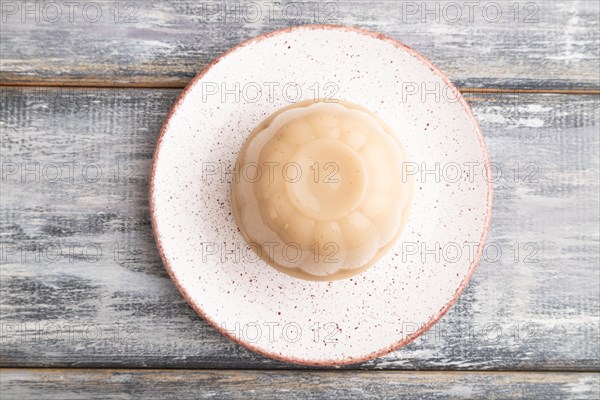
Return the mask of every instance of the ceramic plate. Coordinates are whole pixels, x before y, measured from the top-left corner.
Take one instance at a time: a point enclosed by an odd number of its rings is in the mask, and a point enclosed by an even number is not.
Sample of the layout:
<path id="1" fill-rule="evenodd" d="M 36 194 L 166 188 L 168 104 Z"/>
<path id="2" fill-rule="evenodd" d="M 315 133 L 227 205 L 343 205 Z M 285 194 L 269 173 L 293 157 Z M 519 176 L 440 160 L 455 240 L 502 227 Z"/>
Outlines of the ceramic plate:
<path id="1" fill-rule="evenodd" d="M 263 355 L 288 362 L 312 365 L 338 365 L 355 363 L 375 358 L 402 347 L 424 332 L 448 310 L 466 286 L 481 255 L 489 224 L 492 200 L 488 156 L 481 132 L 469 107 L 443 73 L 415 51 L 397 41 L 372 32 L 337 26 L 301 26 L 269 33 L 246 42 L 225 53 L 194 78 L 176 102 L 162 130 L 155 151 L 150 190 L 151 216 L 159 252 L 171 277 L 194 310 L 227 337 Z M 241 236 L 231 211 L 230 190 L 231 175 L 239 152 L 252 130 L 274 111 L 298 101 L 318 98 L 343 99 L 373 111 L 393 129 L 406 149 L 410 161 L 403 170 L 414 177 L 415 191 L 413 208 L 398 243 L 371 268 L 352 278 L 329 282 L 301 280 L 279 272 L 254 255 Z"/>

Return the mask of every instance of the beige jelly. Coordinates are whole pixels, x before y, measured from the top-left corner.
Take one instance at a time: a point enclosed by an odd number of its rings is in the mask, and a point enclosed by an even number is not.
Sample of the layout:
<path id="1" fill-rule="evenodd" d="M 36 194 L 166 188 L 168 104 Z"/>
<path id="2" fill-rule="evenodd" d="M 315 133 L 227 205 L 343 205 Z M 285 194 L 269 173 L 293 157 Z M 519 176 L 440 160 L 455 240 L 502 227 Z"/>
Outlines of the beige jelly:
<path id="1" fill-rule="evenodd" d="M 232 183 L 232 204 L 238 227 L 251 248 L 263 259 L 278 270 L 303 279 L 332 281 L 358 274 L 374 264 L 397 240 L 407 220 L 413 198 L 413 182 L 402 174 L 402 164 L 407 161 L 406 153 L 394 133 L 374 114 L 361 107 L 341 100 L 334 102 L 304 101 L 278 111 L 257 127 L 241 150 Z"/>

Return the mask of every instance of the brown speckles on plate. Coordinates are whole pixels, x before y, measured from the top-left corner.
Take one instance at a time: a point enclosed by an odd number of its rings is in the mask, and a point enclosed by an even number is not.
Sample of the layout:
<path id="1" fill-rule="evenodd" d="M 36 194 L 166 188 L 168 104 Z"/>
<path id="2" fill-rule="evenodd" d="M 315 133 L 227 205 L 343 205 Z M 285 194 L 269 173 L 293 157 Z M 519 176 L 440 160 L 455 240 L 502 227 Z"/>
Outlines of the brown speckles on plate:
<path id="1" fill-rule="evenodd" d="M 481 255 L 489 226 L 492 197 L 491 184 L 482 175 L 489 167 L 489 159 L 480 129 L 464 99 L 451 102 L 437 101 L 434 96 L 406 96 L 401 84 L 415 82 L 456 89 L 438 69 L 409 47 L 383 35 L 350 27 L 319 25 L 309 25 L 284 29 L 259 36 L 228 51 L 195 77 L 176 102 L 166 121 L 157 143 L 152 168 L 150 194 L 151 216 L 158 248 L 166 268 L 178 288 L 195 311 L 224 335 L 247 348 L 269 357 L 300 364 L 329 366 L 362 362 L 398 349 L 428 330 L 455 302 L 467 284 Z M 276 271 L 262 262 L 245 258 L 233 244 L 244 245 L 228 205 L 229 182 L 219 179 L 203 182 L 201 170 L 202 163 L 233 164 L 243 143 L 258 121 L 290 102 L 277 90 L 272 98 L 263 96 L 254 102 L 202 95 L 202 82 L 278 82 L 280 87 L 290 82 L 297 82 L 303 90 L 302 99 L 312 98 L 310 86 L 334 83 L 338 89 L 336 97 L 360 104 L 378 114 L 400 137 L 412 160 L 419 168 L 434 169 L 436 164 L 475 162 L 481 165 L 467 178 L 457 182 L 437 181 L 431 175 L 416 174 L 416 193 L 411 216 L 402 236 L 392 250 L 375 266 L 356 278 L 328 283 L 302 281 Z M 476 243 L 473 257 L 463 257 L 456 263 L 436 259 L 420 249 L 438 248 L 440 243 Z M 402 324 L 419 327 L 408 334 Z"/>

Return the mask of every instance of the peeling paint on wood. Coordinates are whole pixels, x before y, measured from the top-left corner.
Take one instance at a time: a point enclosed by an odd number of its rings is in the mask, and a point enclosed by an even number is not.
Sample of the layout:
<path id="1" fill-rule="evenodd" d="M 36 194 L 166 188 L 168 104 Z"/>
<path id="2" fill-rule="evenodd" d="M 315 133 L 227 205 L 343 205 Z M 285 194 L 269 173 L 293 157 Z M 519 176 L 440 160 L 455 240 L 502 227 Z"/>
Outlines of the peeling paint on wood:
<path id="1" fill-rule="evenodd" d="M 593 373 L 470 372 L 375 372 L 357 371 L 345 373 L 327 371 L 271 371 L 159 370 L 100 370 L 10 369 L 1 371 L 0 382 L 4 395 L 13 398 L 73 399 L 88 398 L 139 398 L 144 399 L 185 398 L 206 399 L 215 397 L 233 399 L 255 398 L 259 394 L 270 399 L 353 399 L 396 398 L 406 396 L 422 399 L 499 399 L 546 399 L 597 399 L 600 392 L 600 375 Z"/>
<path id="2" fill-rule="evenodd" d="M 154 144 L 162 123 L 179 92 L 175 90 L 30 89 L 2 88 L 0 95 L 2 182 L 0 201 L 0 243 L 2 247 L 0 298 L 2 335 L 1 364 L 9 367 L 72 367 L 295 368 L 259 356 L 226 340 L 199 318 L 183 300 L 164 270 L 153 241 L 148 209 L 148 178 Z M 489 240 L 503 252 L 498 262 L 493 248 L 484 258 L 468 288 L 450 312 L 424 336 L 400 351 L 354 367 L 369 369 L 598 370 L 600 355 L 598 347 L 600 317 L 598 253 L 599 96 L 472 94 L 468 97 L 482 126 L 493 162 L 503 171 L 495 183 L 494 212 Z"/>
<path id="3" fill-rule="evenodd" d="M 69 11 L 66 5 L 58 6 L 62 14 L 58 20 L 49 0 L 39 1 L 37 13 L 33 2 L 3 2 L 16 5 L 16 9 L 3 9 L 0 48 L 0 82 L 6 84 L 108 86 L 182 87 L 199 71 L 219 55 L 236 44 L 268 31 L 299 24 L 330 23 L 355 26 L 379 32 L 404 42 L 423 54 L 448 74 L 457 86 L 543 89 L 600 89 L 600 54 L 598 39 L 600 4 L 594 0 L 513 1 L 459 2 L 444 0 L 434 2 L 381 0 L 365 3 L 360 1 L 318 2 L 313 1 L 289 2 L 213 1 L 173 0 L 153 1 L 103 0 L 94 2 L 98 7 L 84 9 L 85 2 Z M 34 11 L 23 15 L 24 6 Z M 98 8 L 101 18 L 96 21 Z"/>

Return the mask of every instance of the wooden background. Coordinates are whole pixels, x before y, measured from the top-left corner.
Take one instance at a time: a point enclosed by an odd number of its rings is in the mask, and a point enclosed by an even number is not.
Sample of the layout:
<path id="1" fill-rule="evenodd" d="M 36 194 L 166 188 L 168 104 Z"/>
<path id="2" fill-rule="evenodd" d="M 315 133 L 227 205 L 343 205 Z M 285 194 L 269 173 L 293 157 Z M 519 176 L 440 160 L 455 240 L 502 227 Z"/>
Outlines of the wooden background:
<path id="1" fill-rule="evenodd" d="M 599 147 L 600 143 L 600 5 L 596 0 L 510 1 L 478 2 L 471 19 L 464 2 L 428 2 L 434 14 L 422 12 L 423 2 L 391 1 L 306 2 L 284 7 L 285 3 L 255 2 L 262 15 L 252 14 L 247 2 L 199 2 L 180 0 L 132 2 L 112 1 L 81 2 L 71 15 L 65 3 L 55 1 L 62 13 L 60 20 L 49 2 L 2 2 L 0 20 L 0 116 L 2 172 L 0 199 L 0 253 L 1 398 L 249 398 L 260 397 L 289 399 L 398 397 L 406 395 L 421 398 L 598 398 L 600 391 Z M 179 92 L 193 76 L 223 51 L 260 33 L 287 26 L 321 22 L 351 25 L 378 31 L 409 44 L 444 70 L 467 97 L 482 127 L 491 156 L 503 172 L 494 182 L 494 211 L 489 241 L 503 252 L 497 261 L 493 254 L 482 261 L 466 291 L 448 314 L 425 335 L 401 350 L 363 364 L 328 370 L 299 367 L 263 358 L 223 338 L 194 313 L 170 281 L 157 253 L 150 227 L 147 192 L 153 148 L 162 123 Z M 450 3 L 461 5 L 462 17 L 458 21 Z M 494 22 L 496 13 L 490 7 L 502 10 L 501 20 Z M 99 8 L 103 17 L 94 23 Z M 293 17 L 299 6 L 303 16 Z"/>

